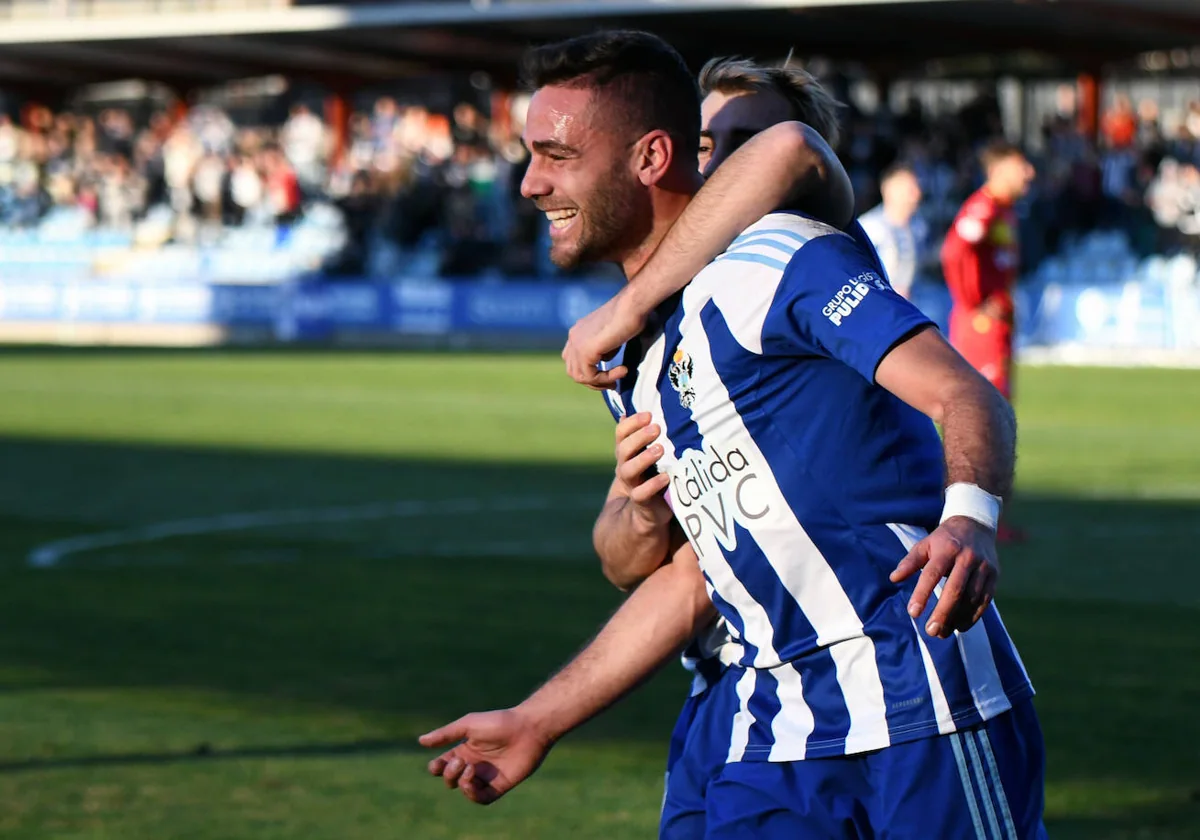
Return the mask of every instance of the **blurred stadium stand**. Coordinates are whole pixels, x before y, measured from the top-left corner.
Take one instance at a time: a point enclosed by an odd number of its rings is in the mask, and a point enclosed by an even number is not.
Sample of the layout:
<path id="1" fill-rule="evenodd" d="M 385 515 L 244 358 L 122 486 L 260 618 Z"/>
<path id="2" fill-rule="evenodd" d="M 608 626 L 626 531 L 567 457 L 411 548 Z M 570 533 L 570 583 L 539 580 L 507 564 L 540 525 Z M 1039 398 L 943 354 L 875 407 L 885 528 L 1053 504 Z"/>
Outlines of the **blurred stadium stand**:
<path id="1" fill-rule="evenodd" d="M 1024 142 L 1040 166 L 1039 186 L 1021 210 L 1027 276 L 1022 284 L 1021 341 L 1025 347 L 1082 346 L 1190 352 L 1200 348 L 1196 247 L 1200 230 L 1200 48 L 1200 5 L 1192 0 L 944 0 L 869 2 L 782 0 L 505 0 L 317 3 L 255 0 L 0 0 L 0 340 L 198 342 L 245 338 L 330 339 L 479 334 L 516 341 L 556 340 L 567 326 L 616 287 L 611 272 L 563 278 L 543 258 L 544 221 L 516 196 L 524 155 L 518 142 L 524 97 L 514 91 L 516 61 L 527 45 L 605 26 L 636 26 L 663 34 L 696 66 L 713 54 L 798 55 L 849 105 L 843 155 L 865 210 L 877 197 L 876 174 L 897 157 L 916 165 L 924 187 L 929 253 L 978 174 L 970 164 L 977 144 L 1001 132 Z M 944 286 L 929 272 L 917 285 L 918 302 L 937 318 L 946 310 Z"/>

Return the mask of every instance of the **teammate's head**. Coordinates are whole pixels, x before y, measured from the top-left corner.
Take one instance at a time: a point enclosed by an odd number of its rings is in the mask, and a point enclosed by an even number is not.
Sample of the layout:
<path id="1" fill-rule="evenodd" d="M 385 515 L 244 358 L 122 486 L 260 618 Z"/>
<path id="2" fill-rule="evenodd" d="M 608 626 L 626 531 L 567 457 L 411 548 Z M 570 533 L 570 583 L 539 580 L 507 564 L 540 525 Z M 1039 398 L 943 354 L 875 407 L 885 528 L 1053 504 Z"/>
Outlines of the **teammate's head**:
<path id="1" fill-rule="evenodd" d="M 880 188 L 885 211 L 889 217 L 905 222 L 913 216 L 919 207 L 922 197 L 922 191 L 916 174 L 911 167 L 903 163 L 897 163 L 887 168 L 880 177 Z"/>
<path id="2" fill-rule="evenodd" d="M 1036 174 L 1033 166 L 1026 157 L 1020 147 L 1003 140 L 990 143 L 980 152 L 980 161 L 985 175 L 988 191 L 997 199 L 1008 202 L 1014 202 L 1026 194 Z"/>
<path id="3" fill-rule="evenodd" d="M 679 178 L 681 172 L 693 180 L 699 133 L 699 98 L 696 85 L 683 59 L 671 46 L 652 34 L 630 31 L 608 31 L 532 49 L 523 61 L 524 81 L 533 91 L 523 138 L 533 157 L 520 191 L 551 219 L 551 260 L 562 268 L 583 262 L 621 261 L 642 246 L 653 229 L 656 191 L 684 191 Z"/>
<path id="4" fill-rule="evenodd" d="M 838 113 L 840 104 L 812 75 L 797 67 L 768 66 L 737 58 L 714 58 L 701 71 L 699 82 L 704 99 L 701 106 L 702 122 L 701 149 L 699 159 L 700 169 L 706 177 L 753 135 L 780 122 L 798 120 L 812 127 L 832 146 L 836 146 L 839 138 Z"/>

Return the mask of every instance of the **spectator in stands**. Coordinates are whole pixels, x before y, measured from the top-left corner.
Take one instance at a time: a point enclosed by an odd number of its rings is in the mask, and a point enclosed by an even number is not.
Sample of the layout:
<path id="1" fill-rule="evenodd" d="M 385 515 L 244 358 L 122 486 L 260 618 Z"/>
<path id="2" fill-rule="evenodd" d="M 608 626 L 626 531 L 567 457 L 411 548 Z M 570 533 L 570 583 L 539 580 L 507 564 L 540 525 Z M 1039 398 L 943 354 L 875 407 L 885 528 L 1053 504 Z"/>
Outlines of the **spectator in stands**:
<path id="1" fill-rule="evenodd" d="M 1120 95 L 1115 98 L 1113 105 L 1102 119 L 1102 132 L 1109 148 L 1117 150 L 1129 149 L 1133 144 L 1137 134 L 1137 118 L 1128 96 Z"/>
<path id="2" fill-rule="evenodd" d="M 373 142 L 375 157 L 390 151 L 399 121 L 398 107 L 395 99 L 388 97 L 382 97 L 375 102 L 370 125 L 371 137 Z"/>
<path id="3" fill-rule="evenodd" d="M 349 194 L 337 203 L 344 216 L 347 236 L 345 246 L 323 267 L 326 272 L 335 276 L 362 277 L 367 275 L 369 249 L 373 228 L 378 220 L 382 206 L 378 192 L 369 174 L 363 170 L 354 174 Z"/>
<path id="4" fill-rule="evenodd" d="M 367 242 L 367 270 L 392 271 L 417 261 L 535 274 L 544 218 L 526 213 L 513 188 L 527 159 L 518 141 L 525 113 L 517 103 L 494 115 L 467 100 L 440 112 L 383 95 L 351 115 L 348 140 L 339 156 L 332 156 L 331 133 L 319 114 L 303 103 L 292 104 L 282 125 L 241 123 L 213 104 L 196 105 L 182 118 L 159 109 L 140 122 L 128 108 L 105 107 L 96 114 L 52 111 L 38 105 L 0 116 L 0 225 L 38 227 L 49 213 L 77 209 L 103 229 L 125 230 L 152 216 L 156 235 L 137 238 L 141 242 L 192 241 L 199 218 L 219 237 L 224 228 L 300 218 L 321 204 L 343 210 L 363 201 L 363 174 L 381 213 Z M 1028 268 L 1043 256 L 1069 247 L 1098 224 L 1127 232 L 1141 254 L 1153 249 L 1160 228 L 1167 247 L 1179 248 L 1191 241 L 1183 231 L 1199 224 L 1200 195 L 1187 167 L 1200 164 L 1200 103 L 1170 109 L 1144 97 L 1133 109 L 1127 96 L 1118 97 L 1103 118 L 1101 147 L 1078 129 L 1073 85 L 1060 88 L 1053 115 L 1044 124 L 1039 188 L 1020 210 Z M 885 98 L 874 113 L 851 111 L 840 153 L 854 179 L 862 211 L 878 202 L 880 169 L 898 159 L 909 164 L 924 196 L 919 217 L 931 230 L 944 231 L 981 176 L 972 160 L 979 145 L 999 123 L 996 97 L 982 95 L 954 113 L 930 98 L 926 111 L 912 94 L 894 115 Z M 343 219 L 348 228 L 361 229 L 361 220 Z"/>
<path id="5" fill-rule="evenodd" d="M 108 228 L 124 231 L 131 230 L 135 219 L 145 211 L 146 185 L 144 178 L 131 167 L 128 158 L 114 154 L 108 158 L 105 165 L 100 171 L 100 179 L 98 199 L 98 212 L 100 224 Z"/>
<path id="6" fill-rule="evenodd" d="M 289 118 L 281 130 L 281 143 L 285 154 L 294 169 L 300 184 L 307 193 L 320 191 L 325 174 L 326 134 L 325 123 L 304 104 L 298 104 L 292 107 Z"/>
<path id="7" fill-rule="evenodd" d="M 267 203 L 272 218 L 278 222 L 290 222 L 296 219 L 301 208 L 301 195 L 297 176 L 291 165 L 278 146 L 271 145 L 262 154 L 262 167 Z"/>
<path id="8" fill-rule="evenodd" d="M 227 207 L 227 222 L 236 226 L 242 225 L 248 217 L 253 218 L 253 212 L 263 204 L 264 188 L 261 176 L 253 158 L 245 153 L 234 158 L 228 180 L 229 201 Z"/>
<path id="9" fill-rule="evenodd" d="M 905 298 L 910 298 L 912 287 L 917 271 L 924 233 L 917 213 L 922 199 L 922 192 L 915 171 L 907 164 L 895 164 L 884 171 L 880 178 L 882 202 L 860 217 L 859 221 L 878 252 L 893 288 Z"/>
<path id="10" fill-rule="evenodd" d="M 12 167 L 19 155 L 21 143 L 21 133 L 13 123 L 12 118 L 6 114 L 0 114 L 0 167 Z M 0 173 L 0 184 L 6 183 L 6 179 Z"/>

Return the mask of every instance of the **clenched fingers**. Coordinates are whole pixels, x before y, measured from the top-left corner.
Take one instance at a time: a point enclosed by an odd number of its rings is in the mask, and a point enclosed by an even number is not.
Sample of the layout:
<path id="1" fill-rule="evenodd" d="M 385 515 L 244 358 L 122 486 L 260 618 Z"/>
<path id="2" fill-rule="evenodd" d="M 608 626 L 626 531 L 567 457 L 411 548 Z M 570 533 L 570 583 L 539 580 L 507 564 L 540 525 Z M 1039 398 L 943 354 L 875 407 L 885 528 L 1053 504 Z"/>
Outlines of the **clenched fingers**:
<path id="1" fill-rule="evenodd" d="M 630 492 L 630 499 L 636 504 L 646 504 L 666 490 L 670 482 L 670 476 L 662 472 L 632 488 Z"/>
<path id="2" fill-rule="evenodd" d="M 620 464 L 617 469 L 617 475 L 626 486 L 632 489 L 643 483 L 642 476 L 657 463 L 664 453 L 663 447 L 655 443 L 639 455 Z"/>
<path id="3" fill-rule="evenodd" d="M 628 416 L 619 421 L 616 427 L 615 433 L 617 442 L 620 443 L 631 435 L 649 425 L 652 420 L 652 415 L 648 412 L 639 412 Z"/>
<path id="4" fill-rule="evenodd" d="M 618 463 L 628 462 L 652 444 L 658 437 L 661 431 L 657 424 L 651 424 L 635 431 L 617 444 L 616 457 Z"/>

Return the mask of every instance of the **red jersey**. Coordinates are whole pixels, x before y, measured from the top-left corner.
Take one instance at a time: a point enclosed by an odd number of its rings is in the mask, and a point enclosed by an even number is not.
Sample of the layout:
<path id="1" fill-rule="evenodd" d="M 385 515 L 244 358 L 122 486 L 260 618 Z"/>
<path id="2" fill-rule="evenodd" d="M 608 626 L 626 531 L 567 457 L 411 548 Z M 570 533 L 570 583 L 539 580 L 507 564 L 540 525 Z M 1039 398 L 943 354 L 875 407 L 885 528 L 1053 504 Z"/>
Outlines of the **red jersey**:
<path id="1" fill-rule="evenodd" d="M 955 309 L 976 310 L 987 298 L 993 298 L 1010 315 L 1012 310 L 1011 291 L 1016 282 L 1019 258 L 1016 217 L 1012 207 L 1000 203 L 982 188 L 966 200 L 946 237 L 941 254 L 943 270 Z"/>

